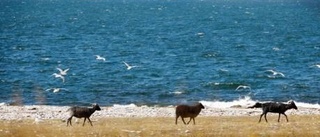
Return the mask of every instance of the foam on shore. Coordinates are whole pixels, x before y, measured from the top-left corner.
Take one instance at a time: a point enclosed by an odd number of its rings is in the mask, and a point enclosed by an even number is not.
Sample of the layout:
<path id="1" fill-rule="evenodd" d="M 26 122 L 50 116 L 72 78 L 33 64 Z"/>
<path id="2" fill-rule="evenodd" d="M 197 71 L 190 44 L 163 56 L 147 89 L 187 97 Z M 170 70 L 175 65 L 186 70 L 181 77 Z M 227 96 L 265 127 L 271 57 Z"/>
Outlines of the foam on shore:
<path id="1" fill-rule="evenodd" d="M 259 101 L 253 100 L 249 97 L 245 96 L 247 97 L 242 98 L 238 98 L 240 99 L 227 102 L 229 101 L 200 101 L 203 105 L 208 107 L 215 108 L 226 108 L 239 107 L 243 107 L 245 108 L 249 106 L 253 105 L 257 102 L 272 102 L 270 101 Z M 296 102 L 295 100 L 295 104 L 299 107 L 297 108 L 305 108 L 316 109 L 320 109 L 320 104 L 313 104 L 301 102 Z M 283 102 L 281 103 L 285 103 L 287 102 Z"/>

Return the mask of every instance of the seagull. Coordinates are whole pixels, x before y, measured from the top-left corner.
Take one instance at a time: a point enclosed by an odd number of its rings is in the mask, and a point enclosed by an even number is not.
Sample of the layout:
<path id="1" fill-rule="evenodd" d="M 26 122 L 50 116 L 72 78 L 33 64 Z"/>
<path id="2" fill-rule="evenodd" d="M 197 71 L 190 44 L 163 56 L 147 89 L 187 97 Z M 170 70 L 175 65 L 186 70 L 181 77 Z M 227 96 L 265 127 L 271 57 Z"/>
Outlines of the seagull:
<path id="1" fill-rule="evenodd" d="M 64 83 L 65 81 L 65 80 L 64 76 L 60 74 L 54 73 L 55 74 L 51 74 L 55 76 L 55 78 L 61 78 Z"/>
<path id="2" fill-rule="evenodd" d="M 202 37 L 206 34 L 202 32 L 200 32 L 196 34 L 197 36 Z"/>
<path id="3" fill-rule="evenodd" d="M 271 72 L 273 76 L 279 75 L 283 77 L 285 77 L 285 75 L 283 73 L 274 71 L 275 70 L 267 70 L 267 72 Z"/>
<path id="4" fill-rule="evenodd" d="M 69 69 L 70 68 L 63 70 L 60 68 L 56 68 L 59 70 L 60 74 L 60 75 L 65 76 L 63 75 L 67 75 L 67 72 Z"/>
<path id="5" fill-rule="evenodd" d="M 129 70 L 135 67 L 139 67 L 137 66 L 132 66 L 127 63 L 123 61 L 123 63 L 127 66 L 127 70 Z"/>
<path id="6" fill-rule="evenodd" d="M 312 65 L 318 68 L 320 68 L 320 64 L 315 64 L 317 65 Z"/>
<path id="7" fill-rule="evenodd" d="M 251 92 L 251 87 L 250 86 L 240 85 L 236 88 L 236 91 L 240 89 L 241 88 L 245 89 L 249 89 Z"/>
<path id="8" fill-rule="evenodd" d="M 107 60 L 105 58 L 100 56 L 101 55 L 94 55 L 96 56 L 96 60 L 101 60 L 105 62 Z"/>
<path id="9" fill-rule="evenodd" d="M 53 90 L 53 94 L 54 93 L 60 92 L 60 90 L 68 90 L 64 88 L 52 88 L 45 90 L 48 91 Z"/>

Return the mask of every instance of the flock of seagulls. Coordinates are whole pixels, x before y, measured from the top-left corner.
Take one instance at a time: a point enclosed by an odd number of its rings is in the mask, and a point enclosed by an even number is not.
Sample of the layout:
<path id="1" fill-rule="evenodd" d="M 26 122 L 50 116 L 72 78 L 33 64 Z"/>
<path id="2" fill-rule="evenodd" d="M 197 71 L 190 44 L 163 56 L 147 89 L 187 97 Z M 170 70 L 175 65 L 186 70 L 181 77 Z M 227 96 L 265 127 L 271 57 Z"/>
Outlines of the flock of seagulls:
<path id="1" fill-rule="evenodd" d="M 66 76 L 68 71 L 69 71 L 69 68 L 64 70 L 60 68 L 55 68 L 60 72 L 58 73 L 53 73 L 52 75 L 56 78 L 60 78 L 64 84 L 65 81 L 65 77 L 63 76 Z M 54 93 L 60 92 L 62 90 L 68 90 L 64 88 L 50 88 L 45 91 L 52 91 Z"/>
<path id="2" fill-rule="evenodd" d="M 131 70 L 133 68 L 138 67 L 140 66 L 134 66 L 129 64 L 124 61 L 123 62 L 127 68 L 127 70 Z M 99 55 L 95 55 L 96 59 L 96 60 L 100 60 L 104 62 L 106 61 L 106 58 Z"/>
<path id="3" fill-rule="evenodd" d="M 64 84 L 65 80 L 65 77 L 63 77 L 67 75 L 67 72 L 69 69 L 70 68 L 63 70 L 60 68 L 56 68 L 58 69 L 60 73 L 53 73 L 52 75 L 56 78 L 60 78 Z"/>
<path id="4" fill-rule="evenodd" d="M 270 78 L 283 77 L 284 77 L 286 76 L 282 73 L 274 70 L 267 70 L 265 71 L 272 74 L 267 76 Z M 234 90 L 236 91 L 249 89 L 247 90 L 251 91 L 251 87 L 246 85 L 240 85 Z"/>
<path id="5" fill-rule="evenodd" d="M 62 68 L 57 68 L 58 71 L 59 69 L 59 73 L 53 73 L 53 75 L 57 78 L 61 78 L 64 83 L 65 81 L 64 75 L 65 77 L 67 74 L 67 70 L 68 72 L 69 68 L 64 70 L 60 69 Z"/>
<path id="6" fill-rule="evenodd" d="M 280 72 L 273 70 L 267 70 L 265 71 L 272 74 L 267 76 L 270 78 L 282 77 L 286 77 L 285 76 L 282 72 Z M 248 89 L 250 91 L 251 91 L 251 87 L 246 85 L 240 85 L 235 89 L 236 91 Z"/>
<path id="7" fill-rule="evenodd" d="M 64 84 L 65 81 L 65 77 L 63 76 L 66 76 L 68 71 L 69 71 L 69 68 L 64 70 L 60 68 L 57 68 L 58 71 L 59 69 L 59 73 L 55 73 L 51 74 L 56 78 L 60 78 Z M 282 73 L 274 70 L 267 70 L 265 71 L 272 74 L 267 76 L 271 78 L 281 77 L 285 77 L 286 76 Z M 242 90 L 249 89 L 251 92 L 251 87 L 246 85 L 240 85 L 234 90 L 239 91 L 237 90 Z M 60 92 L 62 90 L 68 90 L 64 88 L 50 88 L 45 91 L 51 91 L 54 93 Z M 140 67 L 138 66 L 131 65 L 124 61 L 123 60 L 124 66 L 125 64 L 127 70 L 130 70 L 137 67 Z M 99 55 L 95 55 L 96 59 L 104 62 L 106 61 L 106 58 L 103 57 Z M 315 64 L 317 65 L 312 65 L 320 68 L 320 64 Z"/>
<path id="8" fill-rule="evenodd" d="M 127 68 L 127 70 L 131 70 L 133 68 L 138 67 L 140 66 L 135 66 L 131 65 L 124 61 L 123 62 Z M 104 62 L 106 61 L 106 58 L 99 55 L 95 55 L 96 59 L 96 60 L 100 60 Z"/>
<path id="9" fill-rule="evenodd" d="M 69 72 L 69 67 L 68 69 L 64 69 L 60 68 L 57 67 L 56 69 L 60 72 L 58 73 L 53 73 L 52 76 L 54 76 L 56 78 L 61 79 L 64 84 L 65 82 L 65 75 L 66 77 L 68 70 Z M 52 91 L 54 93 L 60 92 L 62 90 L 67 90 L 65 91 L 69 90 L 65 88 L 48 88 L 50 89 L 46 89 L 46 91 Z M 130 70 L 134 68 L 138 67 L 140 66 L 137 66 L 131 65 L 127 63 L 124 60 L 123 62 L 125 65 L 127 70 Z M 96 60 L 105 62 L 106 60 L 106 58 L 99 55 L 95 55 L 96 59 Z"/>
<path id="10" fill-rule="evenodd" d="M 266 70 L 267 73 L 269 73 L 271 74 L 267 76 L 270 78 L 284 78 L 285 76 L 286 75 L 281 72 L 270 69 L 271 70 Z M 249 89 L 251 92 L 251 87 L 246 85 L 239 85 L 235 90 L 237 91 L 242 90 Z M 312 65 L 312 67 L 315 67 L 320 68 L 320 64 L 315 64 L 317 65 Z"/>

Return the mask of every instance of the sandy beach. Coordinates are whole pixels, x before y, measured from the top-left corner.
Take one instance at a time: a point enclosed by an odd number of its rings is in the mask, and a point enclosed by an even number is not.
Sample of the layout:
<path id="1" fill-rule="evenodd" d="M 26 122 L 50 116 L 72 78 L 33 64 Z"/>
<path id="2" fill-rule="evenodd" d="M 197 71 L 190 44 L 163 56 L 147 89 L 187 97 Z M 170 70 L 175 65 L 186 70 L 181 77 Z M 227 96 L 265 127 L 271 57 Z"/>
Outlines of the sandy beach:
<path id="1" fill-rule="evenodd" d="M 101 136 L 112 137 L 116 136 L 127 137 L 137 137 L 160 136 L 169 137 L 176 136 L 195 136 L 199 137 L 216 136 L 233 136 L 237 137 L 242 136 L 258 137 L 263 136 L 298 136 L 312 137 L 320 134 L 320 109 L 316 108 L 304 108 L 298 106 L 298 110 L 289 110 L 286 112 L 290 122 L 286 122 L 283 116 L 280 122 L 277 122 L 278 114 L 268 114 L 269 123 L 263 121 L 258 124 L 258 120 L 261 113 L 261 108 L 249 109 L 246 107 L 238 106 L 227 108 L 222 108 L 206 107 L 196 119 L 196 124 L 184 125 L 179 118 L 177 126 L 174 121 L 175 106 L 161 107 L 153 107 L 129 105 L 123 106 L 119 105 L 109 106 L 100 106 L 102 110 L 94 113 L 90 118 L 94 126 L 92 126 L 87 122 L 82 127 L 83 119 L 77 120 L 73 119 L 73 126 L 67 127 L 66 120 L 69 116 L 68 112 L 69 106 L 54 106 L 36 105 L 16 106 L 0 105 L 0 136 L 9 137 L 50 136 L 70 136 L 74 137 L 83 136 Z"/>
<path id="2" fill-rule="evenodd" d="M 37 118 L 38 119 L 59 119 L 64 120 L 69 117 L 67 110 L 71 107 L 69 106 L 56 106 L 36 105 L 16 106 L 0 105 L 0 114 L 1 112 L 0 119 L 3 120 L 12 120 L 33 119 Z M 100 111 L 96 111 L 92 116 L 93 119 L 97 118 L 120 117 L 118 118 L 129 117 L 175 117 L 175 106 L 163 107 L 157 107 L 139 106 L 131 105 L 123 106 L 117 105 L 109 107 L 100 106 L 102 110 Z M 249 109 L 245 107 L 238 106 L 238 107 L 223 108 L 219 108 L 207 107 L 199 113 L 199 117 L 222 116 L 251 116 L 260 115 L 262 111 L 261 108 Z M 298 110 L 288 110 L 285 114 L 292 115 L 316 115 L 320 114 L 320 109 L 316 108 L 306 108 L 298 107 Z"/>

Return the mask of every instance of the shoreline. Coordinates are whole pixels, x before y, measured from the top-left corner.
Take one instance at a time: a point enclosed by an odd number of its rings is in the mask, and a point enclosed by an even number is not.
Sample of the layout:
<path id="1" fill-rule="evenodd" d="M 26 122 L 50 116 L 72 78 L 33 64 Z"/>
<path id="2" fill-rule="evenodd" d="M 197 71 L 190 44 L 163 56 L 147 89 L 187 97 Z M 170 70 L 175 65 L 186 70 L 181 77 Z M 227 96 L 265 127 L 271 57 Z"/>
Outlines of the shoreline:
<path id="1" fill-rule="evenodd" d="M 56 106 L 38 105 L 34 105 L 16 106 L 0 105 L 0 120 L 13 120 L 36 119 L 58 119 L 65 120 L 70 116 L 67 111 L 71 106 Z M 175 106 L 161 107 L 135 106 L 101 106 L 100 106 L 102 110 L 96 112 L 92 114 L 93 119 L 106 118 L 115 118 L 120 117 L 118 118 L 143 117 L 175 117 Z M 217 108 L 204 106 L 207 107 L 201 111 L 198 117 L 223 116 L 256 116 L 261 114 L 262 112 L 261 108 L 247 109 L 249 108 L 243 107 Z M 320 115 L 320 108 L 306 108 L 298 106 L 298 110 L 290 110 L 286 111 L 286 115 Z"/>

